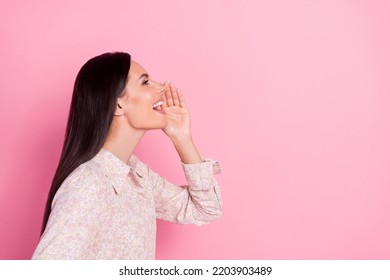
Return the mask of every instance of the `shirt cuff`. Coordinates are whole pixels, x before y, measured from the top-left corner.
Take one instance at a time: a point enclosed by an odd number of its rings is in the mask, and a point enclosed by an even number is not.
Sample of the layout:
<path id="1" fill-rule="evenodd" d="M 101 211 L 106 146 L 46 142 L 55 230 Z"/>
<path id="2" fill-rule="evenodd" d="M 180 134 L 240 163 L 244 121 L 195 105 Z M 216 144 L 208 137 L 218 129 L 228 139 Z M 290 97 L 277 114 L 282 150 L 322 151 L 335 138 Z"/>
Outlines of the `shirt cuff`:
<path id="1" fill-rule="evenodd" d="M 181 162 L 186 178 L 190 188 L 200 190 L 202 189 L 207 190 L 211 188 L 214 184 L 213 179 L 214 178 L 213 174 L 221 173 L 221 168 L 219 162 L 211 158 L 203 157 L 203 162 L 199 163 L 192 163 L 186 164 Z"/>

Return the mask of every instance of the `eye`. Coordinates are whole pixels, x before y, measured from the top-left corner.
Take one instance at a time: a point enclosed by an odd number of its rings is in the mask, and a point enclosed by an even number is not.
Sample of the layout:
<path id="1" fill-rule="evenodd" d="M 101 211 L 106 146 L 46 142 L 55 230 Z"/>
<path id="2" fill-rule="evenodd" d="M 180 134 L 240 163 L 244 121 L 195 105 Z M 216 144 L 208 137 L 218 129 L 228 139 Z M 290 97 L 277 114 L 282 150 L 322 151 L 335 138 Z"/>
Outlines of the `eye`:
<path id="1" fill-rule="evenodd" d="M 149 85 L 149 80 L 147 78 L 143 83 L 143 85 Z"/>

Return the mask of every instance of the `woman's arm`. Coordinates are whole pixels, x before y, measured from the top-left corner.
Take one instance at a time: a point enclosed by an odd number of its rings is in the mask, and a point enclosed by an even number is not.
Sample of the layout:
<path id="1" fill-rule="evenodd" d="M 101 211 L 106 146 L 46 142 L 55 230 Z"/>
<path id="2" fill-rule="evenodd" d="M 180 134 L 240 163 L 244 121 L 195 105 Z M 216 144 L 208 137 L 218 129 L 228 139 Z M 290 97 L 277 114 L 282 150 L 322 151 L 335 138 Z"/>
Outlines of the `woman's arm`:
<path id="1" fill-rule="evenodd" d="M 91 259 L 95 258 L 95 247 L 97 244 L 96 236 L 104 225 L 103 219 L 102 219 L 105 209 L 104 205 L 102 205 L 102 195 L 100 190 L 101 181 L 92 171 L 84 166 L 78 169 L 78 171 L 68 177 L 63 183 L 57 192 L 53 200 L 51 213 L 46 228 L 34 253 L 31 259 Z"/>
<path id="2" fill-rule="evenodd" d="M 194 143 L 191 137 L 185 137 L 181 138 L 173 138 L 172 141 L 179 156 L 180 156 L 182 163 L 188 164 L 193 163 L 200 163 L 203 161 L 199 153 L 196 148 Z"/>
<path id="3" fill-rule="evenodd" d="M 163 130 L 166 135 L 171 139 L 181 159 L 183 168 L 188 184 L 185 186 L 179 186 L 175 185 L 148 168 L 148 177 L 153 187 L 153 192 L 155 201 L 157 218 L 183 224 L 188 223 L 199 225 L 208 223 L 219 218 L 222 213 L 222 208 L 220 190 L 214 174 L 220 172 L 220 167 L 218 162 L 209 158 L 203 160 L 196 148 L 191 136 L 190 115 L 183 96 L 180 89 L 176 89 L 174 83 L 165 83 L 166 88 L 163 107 L 167 117 L 167 125 Z"/>
<path id="4" fill-rule="evenodd" d="M 220 167 L 218 162 L 210 158 L 205 158 L 199 163 L 192 163 L 186 164 L 182 162 L 182 166 L 188 184 L 180 186 L 170 182 L 151 169 L 145 164 L 147 168 L 148 180 L 152 188 L 155 205 L 156 217 L 171 222 L 181 224 L 187 224 L 204 225 L 220 218 L 222 214 L 222 205 L 220 189 L 218 183 L 213 175 L 220 172 Z"/>

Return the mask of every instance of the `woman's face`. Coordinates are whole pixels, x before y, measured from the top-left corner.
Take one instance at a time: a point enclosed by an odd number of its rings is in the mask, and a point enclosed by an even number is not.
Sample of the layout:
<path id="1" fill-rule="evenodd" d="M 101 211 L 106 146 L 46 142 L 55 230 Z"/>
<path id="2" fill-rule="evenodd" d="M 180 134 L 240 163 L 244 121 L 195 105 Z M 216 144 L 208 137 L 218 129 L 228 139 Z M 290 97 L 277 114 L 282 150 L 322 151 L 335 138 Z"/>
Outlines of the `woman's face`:
<path id="1" fill-rule="evenodd" d="M 156 102 L 163 101 L 163 96 L 165 92 L 165 86 L 151 79 L 145 69 L 139 64 L 133 60 L 131 64 L 128 76 L 128 80 L 124 92 L 124 96 L 118 98 L 118 103 L 122 108 L 117 107 L 118 114 L 124 114 L 131 127 L 138 129 L 159 129 L 164 128 L 167 124 L 167 120 L 164 111 L 153 109 L 153 106 Z M 161 109 L 160 105 L 157 109 Z"/>

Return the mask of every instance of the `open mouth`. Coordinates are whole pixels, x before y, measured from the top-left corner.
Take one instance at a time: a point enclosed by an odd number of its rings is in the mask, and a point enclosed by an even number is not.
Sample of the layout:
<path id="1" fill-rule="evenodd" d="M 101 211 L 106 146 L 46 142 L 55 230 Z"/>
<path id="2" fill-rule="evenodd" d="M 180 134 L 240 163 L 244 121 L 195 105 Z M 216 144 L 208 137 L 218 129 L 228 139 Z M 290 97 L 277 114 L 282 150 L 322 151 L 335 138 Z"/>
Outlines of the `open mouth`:
<path id="1" fill-rule="evenodd" d="M 153 107 L 153 110 L 161 112 L 164 112 L 162 108 L 163 101 L 159 101 L 159 102 L 154 103 L 152 109 Z"/>

